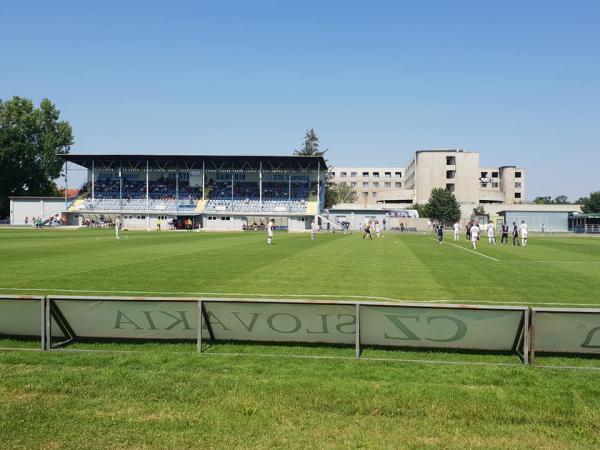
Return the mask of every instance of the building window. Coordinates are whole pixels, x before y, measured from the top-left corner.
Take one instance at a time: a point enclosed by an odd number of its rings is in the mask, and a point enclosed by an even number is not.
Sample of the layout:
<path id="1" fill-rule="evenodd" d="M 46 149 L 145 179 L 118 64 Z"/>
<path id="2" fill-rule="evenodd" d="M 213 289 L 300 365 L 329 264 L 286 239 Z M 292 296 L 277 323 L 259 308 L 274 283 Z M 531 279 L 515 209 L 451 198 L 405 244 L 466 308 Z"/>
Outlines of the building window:
<path id="1" fill-rule="evenodd" d="M 402 175 L 400 171 L 397 171 L 393 174 L 396 176 L 394 177 L 401 178 Z"/>
<path id="2" fill-rule="evenodd" d="M 515 172 L 515 178 L 521 178 L 522 174 L 521 172 Z"/>
<path id="3" fill-rule="evenodd" d="M 230 217 L 228 216 L 221 216 L 221 218 L 219 218 L 223 221 L 229 221 L 230 219 Z"/>
<path id="4" fill-rule="evenodd" d="M 367 182 L 363 182 L 362 185 L 363 188 L 367 188 L 369 187 L 369 183 Z"/>
<path id="5" fill-rule="evenodd" d="M 340 175 L 341 178 L 346 178 L 347 176 L 347 172 L 341 172 Z"/>
<path id="6" fill-rule="evenodd" d="M 386 182 L 385 181 L 384 186 L 386 189 L 390 189 L 391 188 L 391 184 L 390 182 Z"/>
<path id="7" fill-rule="evenodd" d="M 521 182 L 515 182 L 515 188 L 521 188 L 522 184 Z"/>
<path id="8" fill-rule="evenodd" d="M 446 173 L 446 178 L 451 179 L 455 178 L 455 171 L 453 170 L 447 170 Z"/>
<path id="9" fill-rule="evenodd" d="M 368 178 L 369 176 L 369 172 L 362 172 L 362 176 Z"/>
<path id="10" fill-rule="evenodd" d="M 481 178 L 487 178 L 487 172 L 481 172 Z"/>
<path id="11" fill-rule="evenodd" d="M 401 182 L 395 182 L 395 187 L 397 188 L 401 188 Z"/>
<path id="12" fill-rule="evenodd" d="M 384 174 L 385 178 L 391 178 L 391 172 L 385 172 Z"/>
<path id="13" fill-rule="evenodd" d="M 331 172 L 332 177 L 336 178 L 334 177 L 336 177 L 336 172 Z"/>
<path id="14" fill-rule="evenodd" d="M 497 178 L 499 177 L 499 173 L 497 172 L 492 172 L 492 178 Z"/>
<path id="15" fill-rule="evenodd" d="M 495 188 L 499 188 L 499 183 L 497 182 L 492 182 L 492 187 Z"/>
<path id="16" fill-rule="evenodd" d="M 449 165 L 454 165 L 456 164 L 456 160 L 455 156 L 447 156 L 446 159 L 446 164 Z"/>
<path id="17" fill-rule="evenodd" d="M 374 178 L 379 178 L 379 172 L 373 172 L 372 175 Z"/>
<path id="18" fill-rule="evenodd" d="M 516 192 L 514 195 L 515 199 L 519 199 L 521 198 L 521 194 L 520 192 Z"/>
<path id="19" fill-rule="evenodd" d="M 368 192 L 364 192 L 362 193 L 364 198 L 367 198 L 368 196 Z"/>
<path id="20" fill-rule="evenodd" d="M 373 182 L 373 188 L 379 188 L 379 182 Z"/>
<path id="21" fill-rule="evenodd" d="M 455 184 L 453 183 L 447 183 L 446 186 L 446 190 L 450 192 L 454 192 L 455 188 Z"/>
<path id="22" fill-rule="evenodd" d="M 372 192 L 372 197 L 375 198 L 377 197 L 377 192 Z"/>
<path id="23" fill-rule="evenodd" d="M 356 182 L 352 182 L 351 185 L 352 188 L 356 188 L 357 187 L 357 183 Z"/>
<path id="24" fill-rule="evenodd" d="M 351 172 L 351 177 L 353 178 L 357 177 L 357 172 Z"/>

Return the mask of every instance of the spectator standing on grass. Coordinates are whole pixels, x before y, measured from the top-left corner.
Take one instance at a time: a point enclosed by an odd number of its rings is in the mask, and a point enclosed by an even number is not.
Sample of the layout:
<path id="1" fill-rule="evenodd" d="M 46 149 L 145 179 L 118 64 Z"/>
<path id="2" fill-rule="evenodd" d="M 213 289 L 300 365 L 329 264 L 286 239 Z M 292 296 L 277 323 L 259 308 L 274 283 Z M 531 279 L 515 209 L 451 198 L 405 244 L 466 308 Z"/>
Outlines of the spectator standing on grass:
<path id="1" fill-rule="evenodd" d="M 508 241 L 509 225 L 505 222 L 504 221 L 502 227 L 502 231 L 501 244 L 507 245 Z"/>
<path id="2" fill-rule="evenodd" d="M 513 229 L 512 233 L 513 239 L 513 245 L 520 245 L 519 240 L 518 242 L 519 235 L 519 231 L 516 222 L 513 222 Z"/>
<path id="3" fill-rule="evenodd" d="M 473 225 L 473 222 L 471 221 L 469 221 L 466 226 L 466 237 L 467 241 L 471 240 L 471 229 Z"/>
<path id="4" fill-rule="evenodd" d="M 479 238 L 480 230 L 480 229 L 477 223 L 473 223 L 470 229 L 470 234 L 472 245 L 474 250 L 477 250 L 477 242 Z"/>
<path id="5" fill-rule="evenodd" d="M 454 241 L 459 241 L 460 237 L 460 226 L 458 222 L 457 222 L 453 224 L 454 237 Z"/>
<path id="6" fill-rule="evenodd" d="M 528 233 L 528 225 L 524 222 L 526 221 L 522 220 L 520 228 L 521 233 L 521 243 L 523 247 L 527 245 Z"/>
<path id="7" fill-rule="evenodd" d="M 444 228 L 443 224 L 440 224 L 437 229 L 438 242 L 441 244 L 443 242 L 444 234 Z"/>

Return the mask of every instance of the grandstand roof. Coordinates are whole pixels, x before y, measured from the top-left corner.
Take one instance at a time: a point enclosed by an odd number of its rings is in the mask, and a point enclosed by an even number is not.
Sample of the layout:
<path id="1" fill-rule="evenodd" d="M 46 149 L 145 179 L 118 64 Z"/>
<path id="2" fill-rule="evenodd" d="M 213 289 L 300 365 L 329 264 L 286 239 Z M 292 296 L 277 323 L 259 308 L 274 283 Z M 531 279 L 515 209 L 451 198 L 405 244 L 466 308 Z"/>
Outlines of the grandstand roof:
<path id="1" fill-rule="evenodd" d="M 248 170 L 257 169 L 262 161 L 264 170 L 316 170 L 320 164 L 321 170 L 327 170 L 327 164 L 323 156 L 282 156 L 260 155 L 167 155 L 145 154 L 68 154 L 60 156 L 66 161 L 91 169 L 93 160 L 96 168 L 116 168 L 120 165 L 124 167 L 144 169 L 147 160 L 152 169 L 171 169 L 175 168 L 186 169 L 201 169 L 204 161 L 207 170 L 226 170 L 232 167 L 237 170 L 247 169 Z"/>

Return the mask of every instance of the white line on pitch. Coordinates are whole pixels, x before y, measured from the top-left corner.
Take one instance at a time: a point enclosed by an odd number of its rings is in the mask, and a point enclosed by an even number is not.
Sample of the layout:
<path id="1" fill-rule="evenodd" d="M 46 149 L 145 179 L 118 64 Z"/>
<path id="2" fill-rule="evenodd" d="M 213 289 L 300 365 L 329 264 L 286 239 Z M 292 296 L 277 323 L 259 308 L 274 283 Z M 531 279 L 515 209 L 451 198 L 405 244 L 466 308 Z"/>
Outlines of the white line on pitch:
<path id="1" fill-rule="evenodd" d="M 526 263 L 545 263 L 568 264 L 599 264 L 600 262 L 600 261 L 563 261 L 541 260 L 505 260 L 505 262 Z"/>
<path id="2" fill-rule="evenodd" d="M 501 262 L 501 260 L 492 257 L 478 252 L 474 250 L 469 249 L 453 243 L 451 242 L 444 242 L 442 243 L 448 244 L 461 249 L 475 254 L 492 260 L 497 262 Z M 438 241 L 434 238 L 429 238 L 435 241 Z"/>
<path id="3" fill-rule="evenodd" d="M 533 305 L 553 305 L 574 307 L 577 306 L 592 306 L 599 307 L 598 303 L 547 302 L 527 301 L 516 302 L 506 301 L 494 301 L 458 299 L 445 299 L 429 300 L 407 299 L 400 299 L 378 296 L 349 295 L 327 294 L 269 294 L 247 293 L 205 292 L 163 291 L 103 290 L 97 290 L 91 289 L 87 290 L 67 289 L 20 288 L 0 287 L 0 291 L 4 290 L 9 291 L 26 291 L 59 292 L 72 293 L 76 294 L 89 293 L 120 294 L 161 294 L 165 295 L 214 296 L 250 298 L 256 297 L 273 298 L 303 298 L 307 299 L 314 298 L 331 298 L 354 299 L 379 300 L 402 303 L 436 303 L 459 304 L 482 304 Z"/>

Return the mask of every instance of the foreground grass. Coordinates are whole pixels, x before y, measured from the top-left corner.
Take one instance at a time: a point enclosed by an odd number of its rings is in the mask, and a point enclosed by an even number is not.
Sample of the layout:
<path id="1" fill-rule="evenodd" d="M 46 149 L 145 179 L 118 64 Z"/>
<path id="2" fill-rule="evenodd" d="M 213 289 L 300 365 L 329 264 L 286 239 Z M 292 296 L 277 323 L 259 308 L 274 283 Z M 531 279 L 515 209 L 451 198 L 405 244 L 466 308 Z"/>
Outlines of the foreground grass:
<path id="1" fill-rule="evenodd" d="M 470 247 L 464 240 L 455 245 L 449 239 L 441 246 L 428 234 L 388 234 L 385 239 L 363 241 L 360 235 L 321 234 L 315 242 L 305 235 L 277 233 L 273 246 L 266 246 L 264 233 L 185 233 L 127 232 L 119 242 L 109 230 L 24 230 L 0 229 L 0 293 L 56 294 L 255 296 L 354 299 L 369 297 L 409 301 L 433 301 L 444 302 L 574 305 L 591 306 L 600 305 L 600 239 L 588 238 L 531 236 L 529 247 L 490 246 L 482 239 L 478 255 L 466 250 Z"/>
<path id="2" fill-rule="evenodd" d="M 0 352 L 0 448 L 324 448 L 474 448 L 591 448 L 600 446 L 600 372 L 537 369 L 515 366 L 418 365 L 404 362 L 343 359 L 267 358 L 255 355 L 266 350 L 261 346 L 227 346 L 214 352 L 244 349 L 247 355 L 195 354 L 191 345 L 144 344 L 131 353 L 29 352 L 22 351 Z M 326 349 L 329 356 L 348 356 L 348 349 Z M 112 350 L 124 347 L 112 344 L 90 344 L 91 348 Z M 288 354 L 302 355 L 308 351 L 286 347 Z M 309 349 L 310 355 L 321 355 L 320 349 Z"/>

